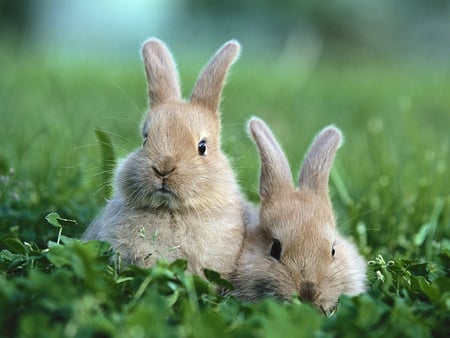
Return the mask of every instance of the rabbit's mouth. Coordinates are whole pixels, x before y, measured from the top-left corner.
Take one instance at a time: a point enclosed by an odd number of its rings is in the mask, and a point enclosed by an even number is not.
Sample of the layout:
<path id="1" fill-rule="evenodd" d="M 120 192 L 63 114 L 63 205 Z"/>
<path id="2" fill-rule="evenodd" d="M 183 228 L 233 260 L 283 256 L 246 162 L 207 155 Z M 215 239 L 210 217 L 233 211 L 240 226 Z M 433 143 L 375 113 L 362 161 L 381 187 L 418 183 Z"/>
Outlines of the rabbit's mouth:
<path id="1" fill-rule="evenodd" d="M 157 190 L 158 193 L 163 195 L 170 194 L 170 195 L 174 193 L 173 192 L 165 186 L 163 186 Z"/>
<path id="2" fill-rule="evenodd" d="M 174 194 L 174 193 L 170 187 L 170 183 L 168 182 L 168 178 L 164 177 L 163 177 L 157 185 L 156 190 L 157 194 L 163 196 L 175 195 Z"/>
<path id="3" fill-rule="evenodd" d="M 174 195 L 173 191 L 168 188 L 167 186 L 163 185 L 158 189 L 156 190 L 157 196 L 163 199 L 171 199 Z"/>
<path id="4" fill-rule="evenodd" d="M 162 185 L 156 189 L 152 195 L 151 200 L 151 206 L 154 208 L 166 207 L 171 209 L 175 208 L 178 204 L 177 199 L 175 194 L 169 187 Z"/>

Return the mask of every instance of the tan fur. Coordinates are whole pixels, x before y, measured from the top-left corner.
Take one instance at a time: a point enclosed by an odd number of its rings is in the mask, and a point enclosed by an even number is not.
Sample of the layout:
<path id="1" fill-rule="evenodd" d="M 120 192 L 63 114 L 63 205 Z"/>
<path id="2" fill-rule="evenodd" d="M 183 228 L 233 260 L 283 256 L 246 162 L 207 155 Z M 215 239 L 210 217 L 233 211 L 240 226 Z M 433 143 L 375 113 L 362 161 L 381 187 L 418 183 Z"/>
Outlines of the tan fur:
<path id="1" fill-rule="evenodd" d="M 362 293 L 365 289 L 365 277 L 366 265 L 363 258 L 358 254 L 356 247 L 339 234 L 328 193 L 328 179 L 336 151 L 341 143 L 341 132 L 335 127 L 327 127 L 319 133 L 310 148 L 305 158 L 299 181 L 299 188 L 295 188 L 287 159 L 267 125 L 261 119 L 253 118 L 249 124 L 249 129 L 259 151 L 261 160 L 260 194 L 261 202 L 259 221 L 247 228 L 243 250 L 235 272 L 231 279 L 236 288 L 234 294 L 239 298 L 250 301 L 256 301 L 265 296 L 275 296 L 286 300 L 295 295 L 314 304 L 328 314 L 336 305 L 338 298 L 341 294 L 354 295 Z M 281 253 L 279 261 L 270 255 L 275 238 L 281 242 Z M 334 258 L 331 252 L 335 249 Z"/>
<path id="2" fill-rule="evenodd" d="M 200 75 L 190 101 L 186 102 L 181 99 L 179 82 L 175 64 L 166 46 L 158 39 L 151 39 L 143 44 L 143 56 L 149 89 L 150 109 L 143 125 L 144 145 L 129 155 L 116 169 L 113 196 L 104 209 L 85 232 L 83 239 L 97 239 L 109 241 L 120 254 L 124 262 L 150 267 L 158 259 L 173 260 L 181 257 L 188 260 L 188 270 L 201 275 L 204 268 L 213 269 L 227 276 L 232 270 L 242 247 L 245 212 L 243 208 L 245 203 L 228 160 L 221 150 L 220 139 L 220 115 L 217 108 L 227 71 L 239 53 L 239 44 L 234 41 L 227 42 L 215 55 Z M 200 140 L 206 141 L 206 154 L 201 156 L 197 150 Z"/>

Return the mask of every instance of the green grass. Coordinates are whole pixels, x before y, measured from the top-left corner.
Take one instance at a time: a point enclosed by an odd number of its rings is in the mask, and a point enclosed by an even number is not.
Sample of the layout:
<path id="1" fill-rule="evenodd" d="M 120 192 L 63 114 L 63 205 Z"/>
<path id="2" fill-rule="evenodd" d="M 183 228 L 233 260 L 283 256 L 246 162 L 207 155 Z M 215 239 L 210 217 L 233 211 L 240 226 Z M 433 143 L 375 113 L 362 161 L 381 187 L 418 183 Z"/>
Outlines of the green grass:
<path id="1" fill-rule="evenodd" d="M 353 299 L 343 298 L 333 318 L 325 318 L 307 305 L 296 302 L 284 303 L 268 300 L 256 305 L 244 304 L 216 294 L 213 285 L 221 280 L 209 282 L 185 274 L 183 261 L 170 265 L 163 263 L 153 269 L 125 268 L 109 262 L 110 252 L 107 245 L 95 242 L 84 244 L 76 240 L 102 206 L 108 193 L 105 177 L 109 162 L 103 162 L 102 151 L 111 160 L 107 146 L 100 146 L 106 135 L 111 139 L 117 156 L 122 157 L 140 145 L 139 126 L 147 105 L 145 79 L 139 59 L 121 62 L 63 59 L 6 45 L 0 48 L 2 71 L 0 78 L 0 250 L 0 332 L 7 336 L 143 336 L 144 332 L 160 332 L 161 336 L 267 336 L 281 334 L 302 336 L 400 336 L 423 337 L 444 335 L 448 328 L 450 305 L 449 275 L 450 271 L 450 149 L 450 78 L 448 70 L 425 63 L 323 59 L 306 80 L 298 66 L 272 63 L 244 54 L 235 66 L 224 92 L 222 111 L 224 148 L 233 160 L 244 191 L 250 199 L 257 200 L 259 164 L 254 146 L 246 134 L 246 122 L 253 114 L 264 118 L 278 137 L 289 158 L 295 177 L 305 152 L 315 133 L 328 124 L 334 124 L 343 130 L 345 143 L 338 153 L 331 181 L 333 201 L 342 232 L 354 239 L 369 263 L 369 293 Z M 186 97 L 205 59 L 204 54 L 199 61 L 178 59 Z M 51 212 L 58 212 L 62 218 L 76 220 L 77 224 L 63 221 L 62 235 L 44 219 Z"/>

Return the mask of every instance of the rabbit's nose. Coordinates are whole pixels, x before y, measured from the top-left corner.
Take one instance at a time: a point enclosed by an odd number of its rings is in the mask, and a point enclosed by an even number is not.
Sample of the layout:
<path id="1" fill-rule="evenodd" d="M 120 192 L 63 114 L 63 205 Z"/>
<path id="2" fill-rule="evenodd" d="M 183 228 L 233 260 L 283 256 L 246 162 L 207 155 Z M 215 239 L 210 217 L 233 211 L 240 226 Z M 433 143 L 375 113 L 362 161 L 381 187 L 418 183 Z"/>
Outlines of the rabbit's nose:
<path id="1" fill-rule="evenodd" d="M 172 157 L 168 156 L 163 158 L 162 158 L 155 162 L 152 168 L 156 175 L 160 177 L 166 177 L 170 174 L 176 169 L 176 165 L 175 161 Z"/>
<path id="2" fill-rule="evenodd" d="M 315 287 L 313 283 L 308 281 L 306 281 L 301 284 L 299 292 L 299 296 L 302 301 L 304 301 L 313 302 L 316 297 L 317 292 Z"/>

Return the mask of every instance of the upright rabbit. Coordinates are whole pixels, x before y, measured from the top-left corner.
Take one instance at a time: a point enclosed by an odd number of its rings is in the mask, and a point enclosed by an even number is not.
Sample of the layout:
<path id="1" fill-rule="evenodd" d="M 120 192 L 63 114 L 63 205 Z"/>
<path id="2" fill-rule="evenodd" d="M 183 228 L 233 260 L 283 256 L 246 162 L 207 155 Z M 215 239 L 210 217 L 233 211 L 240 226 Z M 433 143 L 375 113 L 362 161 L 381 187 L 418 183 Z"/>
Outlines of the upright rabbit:
<path id="1" fill-rule="evenodd" d="M 287 159 L 267 125 L 260 119 L 254 118 L 249 121 L 249 130 L 257 146 L 261 161 L 260 192 L 261 203 L 258 223 L 248 227 L 243 250 L 235 272 L 231 279 L 236 288 L 234 294 L 239 298 L 250 301 L 256 301 L 265 296 L 274 296 L 286 300 L 296 295 L 302 300 L 312 302 L 325 313 L 330 313 L 336 305 L 340 294 L 357 295 L 365 291 L 365 279 L 366 265 L 364 259 L 359 255 L 356 247 L 339 234 L 336 228 L 334 215 L 328 192 L 328 180 L 336 151 L 341 143 L 341 133 L 337 128 L 330 126 L 322 130 L 315 139 L 306 155 L 300 175 L 298 189 L 294 186 L 291 172 Z"/>
<path id="2" fill-rule="evenodd" d="M 244 227 L 244 200 L 229 162 L 221 149 L 220 138 L 220 119 L 219 106 L 221 93 L 228 70 L 239 54 L 240 46 L 235 40 L 224 44 L 200 74 L 189 101 L 183 101 L 175 63 L 168 49 L 162 41 L 153 38 L 144 43 L 142 51 L 148 85 L 150 107 L 142 128 L 143 145 L 123 160 L 116 170 L 113 184 L 115 193 L 102 212 L 87 229 L 82 238 L 86 240 L 95 239 L 108 241 L 119 253 L 124 262 L 150 267 L 158 259 L 172 260 L 179 258 L 187 259 L 189 271 L 200 274 L 205 267 L 227 275 L 232 271 L 242 246 Z"/>

